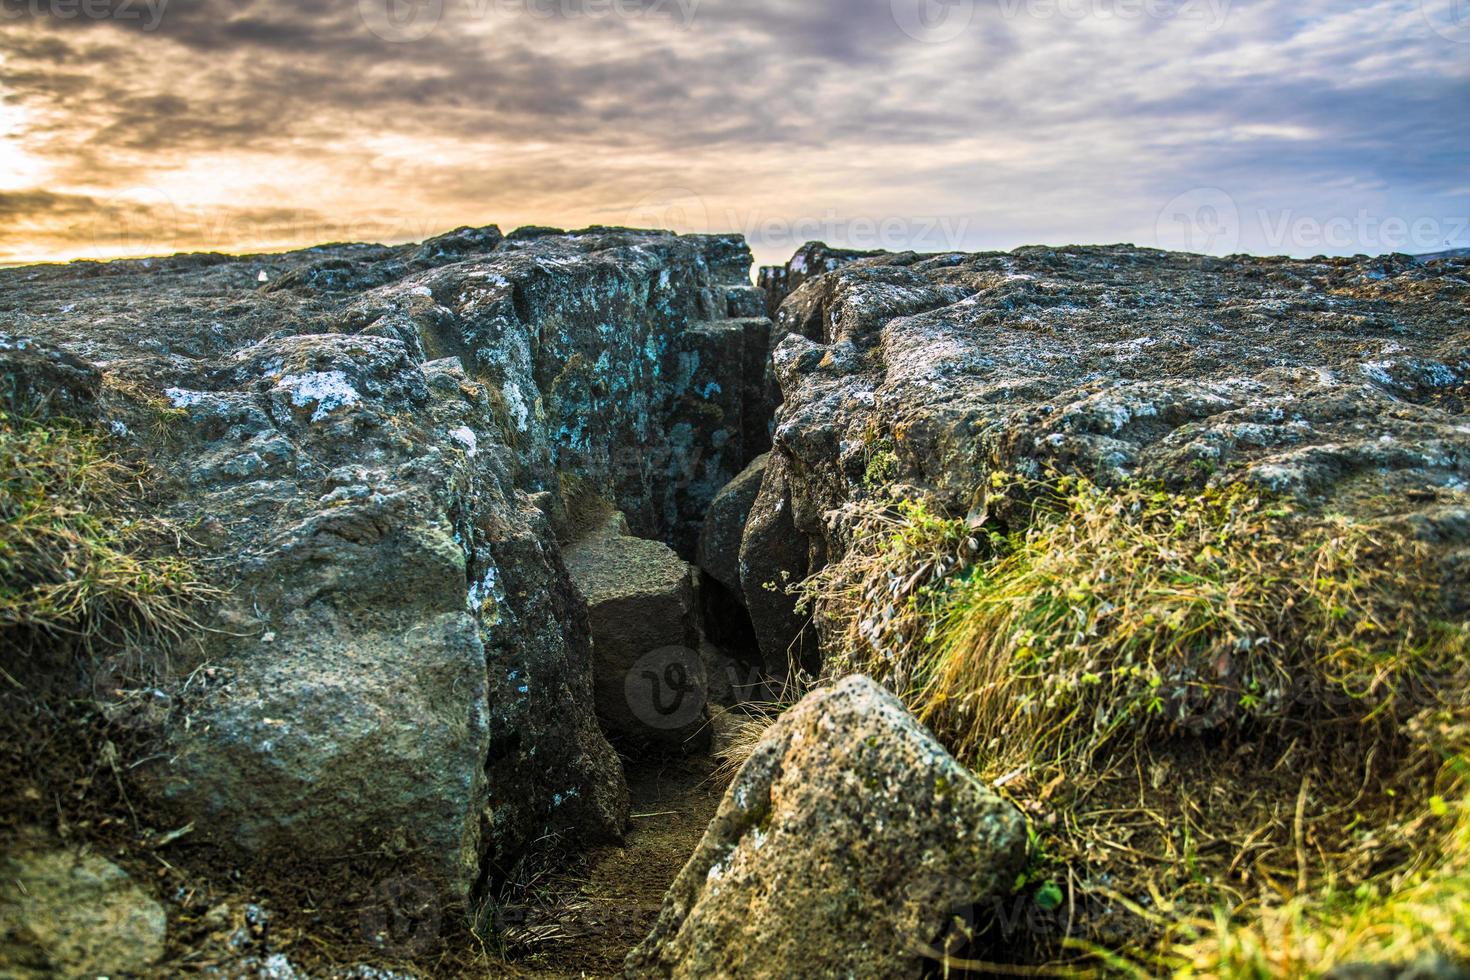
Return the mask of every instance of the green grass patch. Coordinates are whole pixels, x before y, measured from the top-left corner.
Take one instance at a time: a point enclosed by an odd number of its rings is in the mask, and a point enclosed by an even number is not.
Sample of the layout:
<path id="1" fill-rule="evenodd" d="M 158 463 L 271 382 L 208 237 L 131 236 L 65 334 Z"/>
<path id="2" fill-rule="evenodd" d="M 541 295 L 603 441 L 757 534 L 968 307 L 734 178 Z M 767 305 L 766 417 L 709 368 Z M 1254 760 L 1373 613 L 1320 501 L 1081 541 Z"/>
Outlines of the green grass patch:
<path id="1" fill-rule="evenodd" d="M 1028 495 L 1029 517 L 1014 532 L 932 514 L 915 503 L 874 519 L 859 537 L 870 551 L 815 579 L 807 595 L 830 630 L 835 615 L 845 632 L 846 667 L 875 673 L 899 686 L 962 759 L 993 766 L 1085 764 L 1121 739 L 1219 731 L 1316 715 L 1391 720 L 1400 694 L 1421 691 L 1458 667 L 1467 649 L 1463 630 L 1435 620 L 1420 547 L 1382 525 L 1309 515 L 1242 485 L 1184 495 L 1149 486 L 1109 488 L 1065 476 L 1042 485 L 997 479 L 992 494 Z"/>
<path id="2" fill-rule="evenodd" d="M 65 420 L 29 421 L 0 414 L 0 605 L 0 643 L 19 653 L 66 644 L 91 651 L 98 643 L 119 644 L 176 636 L 194 624 L 188 610 L 194 601 L 213 593 L 181 553 L 179 530 L 157 519 L 144 516 L 139 508 L 143 471 L 125 463 L 109 450 L 106 437 L 91 427 Z"/>

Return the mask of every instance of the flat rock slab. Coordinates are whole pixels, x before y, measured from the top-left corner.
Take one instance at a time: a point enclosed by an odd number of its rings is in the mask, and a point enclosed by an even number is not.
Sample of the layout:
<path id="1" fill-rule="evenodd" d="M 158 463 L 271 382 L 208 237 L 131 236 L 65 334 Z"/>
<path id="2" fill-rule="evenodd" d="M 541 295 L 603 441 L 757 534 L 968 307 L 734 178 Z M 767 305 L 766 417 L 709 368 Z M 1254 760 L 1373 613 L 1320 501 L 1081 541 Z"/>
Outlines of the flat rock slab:
<path id="1" fill-rule="evenodd" d="M 625 746 L 691 750 L 708 747 L 707 684 L 703 662 L 698 652 L 700 642 L 693 569 L 665 544 L 618 533 L 618 520 L 567 547 L 564 558 L 573 582 L 587 599 L 593 640 L 594 697 L 598 716 L 612 739 Z"/>
<path id="2" fill-rule="evenodd" d="M 1023 817 L 952 758 L 891 694 L 866 677 L 854 676 L 812 694 L 782 716 L 762 738 L 726 794 L 703 840 L 667 895 L 654 931 L 627 959 L 629 978 L 812 976 L 860 978 L 918 977 L 952 913 L 1004 901 L 1024 861 L 1027 836 Z"/>

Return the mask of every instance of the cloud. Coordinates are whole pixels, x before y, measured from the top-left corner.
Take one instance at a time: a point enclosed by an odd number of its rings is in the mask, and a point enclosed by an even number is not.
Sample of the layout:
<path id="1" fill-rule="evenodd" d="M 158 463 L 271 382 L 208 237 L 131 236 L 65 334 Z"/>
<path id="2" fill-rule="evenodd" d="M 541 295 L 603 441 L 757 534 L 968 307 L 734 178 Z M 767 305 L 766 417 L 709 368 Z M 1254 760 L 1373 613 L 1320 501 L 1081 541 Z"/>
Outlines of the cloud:
<path id="1" fill-rule="evenodd" d="M 31 16 L 0 23 L 0 155 L 33 182 L 0 186 L 25 219 L 0 237 L 0 260 L 63 251 L 85 200 L 128 211 L 158 207 L 192 216 L 179 235 L 208 233 L 207 248 L 307 245 L 324 225 L 406 237 L 468 222 L 583 224 L 650 212 L 648 201 L 684 201 L 667 213 L 751 233 L 774 259 L 800 227 L 852 234 L 852 219 L 907 221 L 921 247 L 1008 247 L 1034 241 L 1134 240 L 1151 245 L 1163 206 L 1193 188 L 1220 188 L 1245 216 L 1240 245 L 1273 249 L 1258 214 L 1309 213 L 1321 221 L 1367 208 L 1379 217 L 1432 218 L 1447 226 L 1466 208 L 1463 173 L 1470 133 L 1458 120 L 1470 93 L 1468 49 L 1432 29 L 1413 0 L 1376 0 L 1346 8 L 1329 0 L 1154 0 L 957 0 L 965 29 L 934 44 L 903 31 L 894 6 L 919 0 L 442 0 L 434 31 L 402 43 L 375 35 L 354 1 L 170 0 L 155 31 L 141 21 Z M 917 233 L 926 220 L 964 217 L 965 229 L 938 243 Z M 1287 240 L 1284 249 L 1307 255 L 1314 247 Z"/>

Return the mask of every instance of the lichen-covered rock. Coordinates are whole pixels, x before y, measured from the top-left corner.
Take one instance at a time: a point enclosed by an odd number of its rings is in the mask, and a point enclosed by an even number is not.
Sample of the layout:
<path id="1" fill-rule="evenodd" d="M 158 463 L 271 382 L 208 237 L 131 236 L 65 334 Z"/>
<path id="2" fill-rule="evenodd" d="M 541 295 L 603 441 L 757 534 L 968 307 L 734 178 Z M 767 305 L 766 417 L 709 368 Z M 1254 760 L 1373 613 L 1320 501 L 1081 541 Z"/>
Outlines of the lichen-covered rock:
<path id="1" fill-rule="evenodd" d="M 709 739 L 705 666 L 698 652 L 700 638 L 693 569 L 665 544 L 620 533 L 626 526 L 619 514 L 610 524 L 567 547 L 564 556 L 573 582 L 587 599 L 593 642 L 593 683 L 598 715 L 610 736 L 621 745 L 686 751 L 707 747 Z"/>
<path id="2" fill-rule="evenodd" d="M 844 518 L 848 503 L 897 493 L 926 500 L 941 511 L 964 516 L 993 471 L 1077 473 L 1105 484 L 1144 478 L 1179 489 L 1245 481 L 1324 510 L 1413 520 L 1415 514 L 1461 503 L 1470 477 L 1470 287 L 1463 257 L 1422 264 L 1406 256 L 1340 259 L 1209 258 L 1119 246 L 944 255 L 887 254 L 858 258 L 791 291 L 776 317 L 772 369 L 784 397 L 764 487 L 747 528 L 743 585 L 767 660 L 780 660 L 805 626 L 788 597 L 768 588 L 785 574 L 796 578 L 844 554 L 852 527 Z M 1428 518 L 1445 568 L 1464 567 L 1468 537 Z"/>
<path id="3" fill-rule="evenodd" d="M 100 372 L 84 360 L 57 348 L 30 338 L 0 333 L 0 412 L 19 417 L 59 416 L 75 419 L 87 419 L 95 416 L 95 403 L 101 379 Z"/>
<path id="4" fill-rule="evenodd" d="M 619 761 L 596 723 L 589 616 L 559 552 L 575 499 L 605 500 L 628 512 L 637 533 L 693 547 L 709 499 L 748 463 L 745 433 L 762 409 L 746 403 L 744 379 L 717 394 L 705 378 L 726 356 L 745 366 L 770 325 L 734 320 L 751 257 L 741 239 L 596 229 L 573 233 L 539 230 L 504 237 L 492 229 L 461 229 L 418 246 L 327 246 L 278 256 L 197 256 L 0 270 L 0 328 L 9 342 L 45 345 L 48 359 L 5 360 L 15 391 L 78 391 L 58 413 L 95 416 L 114 434 L 117 449 L 150 465 L 149 505 L 189 526 L 189 548 L 226 596 L 199 614 L 206 631 L 145 655 L 158 696 L 132 724 L 160 750 L 131 770 L 148 799 L 242 862 L 381 860 L 438 888 L 451 905 L 473 899 L 548 832 L 584 842 L 618 836 L 626 823 L 627 795 Z"/>
<path id="5" fill-rule="evenodd" d="M 807 242 L 784 265 L 763 267 L 759 270 L 758 285 L 766 296 L 767 314 L 773 318 L 788 295 L 808 280 L 835 270 L 860 258 L 883 254 L 875 251 L 863 251 L 833 248 L 822 242 Z"/>
<path id="6" fill-rule="evenodd" d="M 628 977 L 757 977 L 784 975 L 888 978 L 921 975 L 924 958 L 956 909 L 987 906 L 1007 895 L 1025 858 L 1026 832 L 1023 817 L 954 760 L 890 693 L 865 677 L 854 676 L 812 694 L 782 716 L 762 738 L 728 790 L 704 838 L 670 890 L 652 933 L 627 959 Z"/>
<path id="7" fill-rule="evenodd" d="M 0 975 L 23 980 L 46 978 L 90 978 L 112 975 L 145 975 L 164 954 L 167 924 L 163 908 L 122 870 L 96 853 L 25 837 L 0 856 Z"/>

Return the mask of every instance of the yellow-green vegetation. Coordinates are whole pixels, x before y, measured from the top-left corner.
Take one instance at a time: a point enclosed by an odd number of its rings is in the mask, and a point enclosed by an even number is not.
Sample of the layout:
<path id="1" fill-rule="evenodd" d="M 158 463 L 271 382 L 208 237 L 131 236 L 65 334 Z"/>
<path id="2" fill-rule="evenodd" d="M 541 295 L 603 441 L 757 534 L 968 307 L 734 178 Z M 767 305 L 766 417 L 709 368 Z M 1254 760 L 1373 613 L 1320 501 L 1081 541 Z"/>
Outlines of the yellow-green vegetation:
<path id="1" fill-rule="evenodd" d="M 132 514 L 139 492 L 140 470 L 125 464 L 109 451 L 105 436 L 86 425 L 63 420 L 29 421 L 0 414 L 0 603 L 0 643 L 16 652 L 65 642 L 87 650 L 100 641 L 116 643 L 176 634 L 191 623 L 189 604 L 209 592 L 190 562 L 178 554 L 178 533 L 161 521 Z"/>
<path id="2" fill-rule="evenodd" d="M 1339 518 L 1306 518 L 1242 485 L 1187 495 L 1146 487 L 1105 489 L 1083 479 L 1061 478 L 1037 505 L 1035 522 L 1000 545 L 998 557 L 951 579 L 936 605 L 928 655 L 916 678 L 927 717 L 951 734 L 963 756 L 1000 765 L 1085 763 L 1116 739 L 1146 737 L 1170 729 L 1196 731 L 1317 714 L 1391 715 L 1396 694 L 1456 668 L 1465 635 L 1426 617 L 1430 597 L 1418 574 L 1421 564 L 1415 545 L 1383 528 Z"/>
<path id="3" fill-rule="evenodd" d="M 1279 906 L 1259 909 L 1247 920 L 1220 912 L 1213 929 L 1199 942 L 1179 946 L 1174 955 L 1177 977 L 1238 977 L 1259 978 L 1320 976 L 1333 968 L 1350 963 L 1407 964 L 1439 956 L 1470 963 L 1470 806 L 1462 797 L 1452 802 L 1437 794 L 1431 797 L 1413 826 L 1396 828 L 1402 838 L 1424 848 L 1407 866 L 1342 892 L 1329 888 L 1316 896 L 1298 896 Z M 1470 760 L 1457 754 L 1446 767 L 1461 794 Z"/>
<path id="4" fill-rule="evenodd" d="M 1031 817 L 1056 873 L 1036 876 L 1053 900 L 1059 879 L 1067 881 L 1067 908 L 1113 919 L 1095 930 L 1085 922 L 1070 937 L 1118 947 L 1156 971 L 1179 965 L 1179 944 L 1198 934 L 1198 916 L 1225 905 L 1244 909 L 1245 930 L 1184 956 L 1239 975 L 1290 975 L 1291 968 L 1250 966 L 1251 951 L 1280 944 L 1268 916 L 1306 915 L 1307 897 L 1283 907 L 1286 896 L 1375 888 L 1385 859 L 1402 864 L 1395 839 L 1433 783 L 1430 751 L 1402 735 L 1407 721 L 1459 697 L 1467 651 L 1466 630 L 1434 619 L 1440 601 L 1421 546 L 1381 523 L 1310 513 L 1242 485 L 1179 494 L 1150 484 L 1105 488 L 1075 476 L 1033 481 L 997 475 L 966 518 L 946 517 L 916 503 L 873 508 L 859 525 L 847 555 L 805 584 L 805 595 L 837 670 L 867 671 L 899 690 L 953 752 L 1007 792 Z M 1455 883 L 1463 872 L 1448 864 L 1416 887 Z M 1394 916 L 1417 900 L 1371 907 Z"/>

